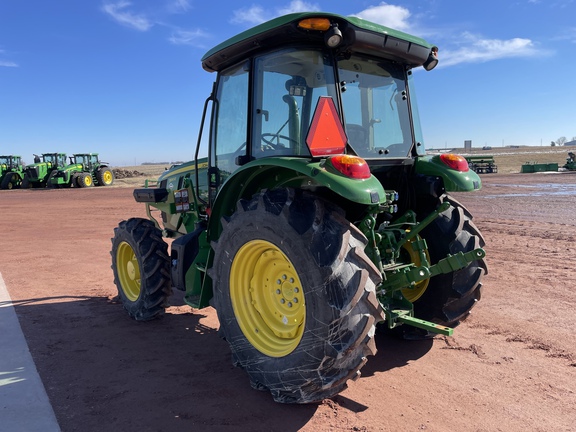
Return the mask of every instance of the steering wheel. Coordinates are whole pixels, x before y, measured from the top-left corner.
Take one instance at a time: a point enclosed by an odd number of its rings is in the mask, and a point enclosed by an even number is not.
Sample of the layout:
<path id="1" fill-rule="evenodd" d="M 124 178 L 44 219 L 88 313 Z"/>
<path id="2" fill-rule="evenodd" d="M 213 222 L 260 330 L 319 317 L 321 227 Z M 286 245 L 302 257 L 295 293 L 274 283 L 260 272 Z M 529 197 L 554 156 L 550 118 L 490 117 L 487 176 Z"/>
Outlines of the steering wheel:
<path id="1" fill-rule="evenodd" d="M 284 135 L 272 133 L 265 133 L 261 135 L 261 140 L 265 143 L 268 148 L 275 150 L 282 150 L 288 147 L 296 146 L 299 144 L 296 140 Z M 287 146 L 279 141 L 281 140 L 286 141 Z M 274 139 L 276 142 L 271 141 Z"/>

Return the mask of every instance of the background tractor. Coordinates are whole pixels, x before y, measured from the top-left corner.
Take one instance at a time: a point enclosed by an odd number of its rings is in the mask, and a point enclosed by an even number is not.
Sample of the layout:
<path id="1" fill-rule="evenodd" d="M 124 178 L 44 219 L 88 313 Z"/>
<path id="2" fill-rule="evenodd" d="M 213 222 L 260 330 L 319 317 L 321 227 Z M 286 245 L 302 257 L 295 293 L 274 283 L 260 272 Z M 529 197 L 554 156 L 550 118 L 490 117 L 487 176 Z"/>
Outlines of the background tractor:
<path id="1" fill-rule="evenodd" d="M 49 184 L 52 177 L 58 170 L 66 165 L 66 153 L 44 153 L 40 156 L 38 155 L 34 155 L 34 163 L 26 166 L 22 183 L 22 188 L 44 188 Z"/>
<path id="2" fill-rule="evenodd" d="M 574 152 L 569 152 L 566 160 L 566 164 L 564 166 L 565 169 L 572 171 L 576 171 L 576 156 Z"/>
<path id="3" fill-rule="evenodd" d="M 107 162 L 101 162 L 98 157 L 98 153 L 85 153 L 83 154 L 74 154 L 70 159 L 70 164 L 58 170 L 51 179 L 51 186 L 56 187 L 78 187 L 107 186 L 113 185 L 114 179 L 114 175 Z"/>
<path id="4" fill-rule="evenodd" d="M 23 167 L 21 156 L 11 155 L 7 155 L 3 156 L 0 156 L 0 189 L 11 189 L 20 186 L 24 176 Z"/>
<path id="5" fill-rule="evenodd" d="M 448 194 L 453 191 L 475 191 L 482 183 L 461 155 L 426 155 L 417 110 L 412 70 L 416 68 L 433 69 L 437 62 L 437 48 L 424 40 L 361 19 L 325 13 L 297 13 L 277 18 L 240 34 L 210 50 L 202 59 L 203 69 L 217 74 L 213 90 L 206 102 L 194 161 L 170 168 L 156 181 L 134 191 L 135 200 L 146 205 L 148 217 L 123 220 L 114 231 L 111 253 L 114 278 L 123 306 L 135 320 L 147 320 L 163 315 L 172 289 L 184 290 L 187 303 L 196 309 L 213 305 L 220 321 L 220 332 L 231 347 L 233 362 L 246 371 L 254 388 L 268 390 L 277 402 L 296 403 L 316 402 L 341 392 L 376 350 L 374 338 L 376 326 L 409 339 L 451 334 L 480 298 L 481 278 L 486 273 L 484 241 L 467 210 Z M 203 129 L 208 129 L 208 156 L 200 158 Z"/>

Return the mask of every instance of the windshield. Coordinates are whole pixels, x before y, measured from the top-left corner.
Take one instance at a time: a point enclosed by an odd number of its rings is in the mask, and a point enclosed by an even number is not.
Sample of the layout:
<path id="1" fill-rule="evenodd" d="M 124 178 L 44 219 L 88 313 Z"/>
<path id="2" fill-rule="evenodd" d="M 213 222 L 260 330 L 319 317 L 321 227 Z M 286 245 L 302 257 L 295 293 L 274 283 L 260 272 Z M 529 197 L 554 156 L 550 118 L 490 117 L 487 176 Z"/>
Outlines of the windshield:
<path id="1" fill-rule="evenodd" d="M 6 157 L 0 157 L 0 164 L 8 164 L 8 158 Z"/>
<path id="2" fill-rule="evenodd" d="M 347 134 L 350 145 L 358 155 L 364 158 L 407 157 L 410 152 L 413 142 L 405 83 L 405 73 L 402 68 L 390 62 L 379 59 L 375 59 L 352 56 L 352 57 L 338 61 L 338 69 Z"/>
<path id="3" fill-rule="evenodd" d="M 75 155 L 75 163 L 78 164 L 87 164 L 88 162 L 88 156 L 86 155 Z"/>

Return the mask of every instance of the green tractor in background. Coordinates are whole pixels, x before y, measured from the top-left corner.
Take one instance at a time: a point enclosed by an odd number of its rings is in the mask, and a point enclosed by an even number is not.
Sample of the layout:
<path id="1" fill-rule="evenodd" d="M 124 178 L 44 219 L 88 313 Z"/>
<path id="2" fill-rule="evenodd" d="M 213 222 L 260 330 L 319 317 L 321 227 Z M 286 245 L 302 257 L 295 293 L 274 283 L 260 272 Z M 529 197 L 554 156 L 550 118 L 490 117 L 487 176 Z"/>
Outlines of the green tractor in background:
<path id="1" fill-rule="evenodd" d="M 34 154 L 34 163 L 26 166 L 21 188 L 43 188 L 50 184 L 50 180 L 57 171 L 59 169 L 66 165 L 66 153 L 43 153 L 42 156 Z"/>
<path id="2" fill-rule="evenodd" d="M 576 156 L 574 152 L 569 152 L 568 155 L 568 157 L 564 166 L 565 169 L 572 171 L 576 171 Z"/>
<path id="3" fill-rule="evenodd" d="M 437 48 L 424 40 L 362 19 L 325 13 L 296 13 L 278 18 L 240 34 L 210 50 L 202 59 L 204 70 L 217 72 L 213 91 L 205 103 L 194 161 L 170 168 L 153 184 L 134 190 L 135 200 L 146 205 L 148 218 L 132 218 L 121 222 L 114 232 L 111 251 L 114 280 L 124 308 L 135 320 L 148 320 L 163 315 L 173 288 L 184 291 L 186 303 L 197 309 L 211 305 L 217 310 L 221 334 L 230 345 L 234 364 L 245 369 L 254 388 L 270 391 L 275 401 L 289 403 L 317 402 L 340 393 L 375 351 L 375 326 L 408 339 L 452 334 L 453 328 L 466 318 L 481 296 L 481 280 L 486 271 L 484 241 L 468 210 L 448 193 L 479 190 L 482 182 L 463 157 L 454 154 L 426 155 L 414 93 L 413 68 L 433 69 L 437 62 Z M 204 128 L 209 129 L 208 157 L 199 158 Z"/>
<path id="4" fill-rule="evenodd" d="M 109 186 L 113 184 L 114 180 L 114 174 L 106 162 L 101 162 L 98 157 L 98 153 L 84 153 L 80 154 L 74 154 L 70 159 L 70 164 L 58 170 L 51 179 L 51 187 L 78 187 L 82 188 L 95 186 Z"/>
<path id="5" fill-rule="evenodd" d="M 0 156 L 0 189 L 12 189 L 21 185 L 24 175 L 23 165 L 22 163 L 21 156 L 11 155 Z"/>

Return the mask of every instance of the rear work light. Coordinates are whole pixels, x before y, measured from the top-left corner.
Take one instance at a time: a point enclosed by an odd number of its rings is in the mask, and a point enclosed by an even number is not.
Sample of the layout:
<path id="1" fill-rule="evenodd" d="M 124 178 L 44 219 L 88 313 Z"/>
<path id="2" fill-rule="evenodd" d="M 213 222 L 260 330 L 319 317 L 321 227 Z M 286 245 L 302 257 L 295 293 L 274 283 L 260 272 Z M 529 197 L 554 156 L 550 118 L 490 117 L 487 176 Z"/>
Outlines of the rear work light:
<path id="1" fill-rule="evenodd" d="M 343 154 L 334 156 L 328 158 L 328 160 L 335 169 L 346 176 L 355 179 L 367 179 L 371 177 L 371 173 L 368 164 L 363 158 L 356 156 Z"/>
<path id="2" fill-rule="evenodd" d="M 459 155 L 448 153 L 440 155 L 440 160 L 446 165 L 452 169 L 463 172 L 469 171 L 468 163 L 465 158 Z"/>

